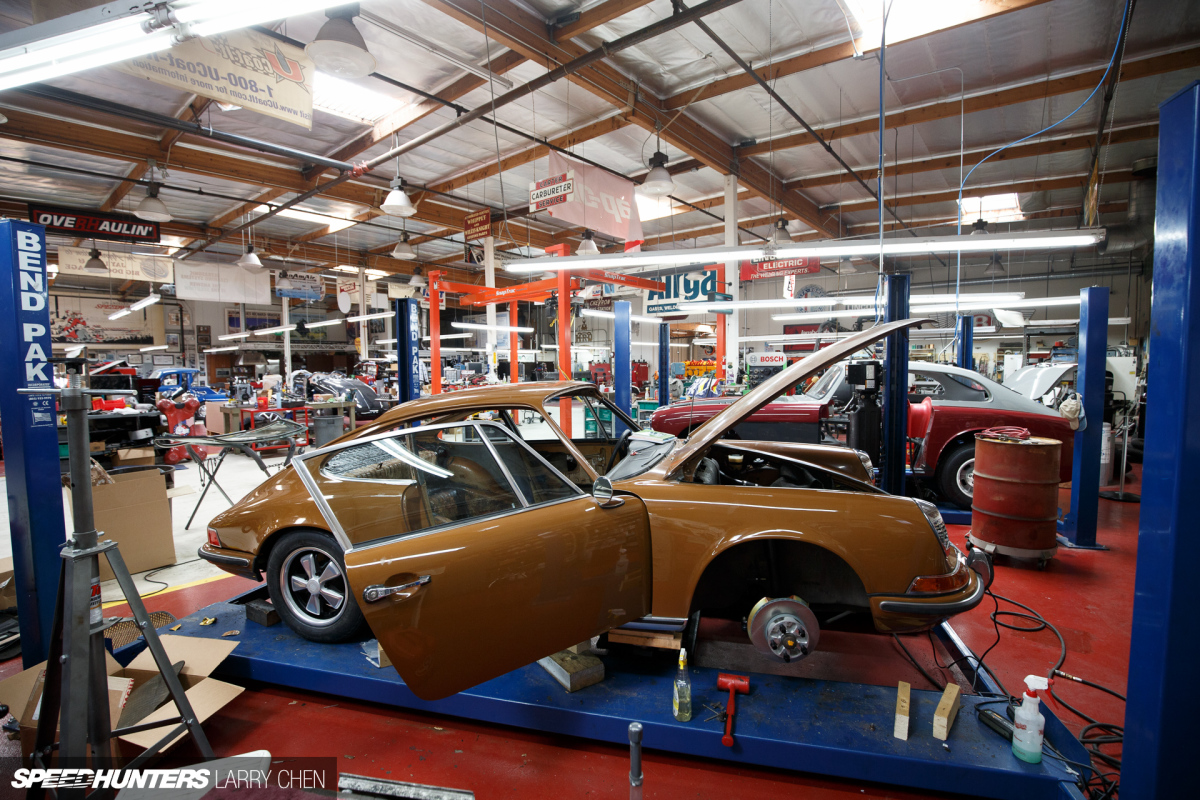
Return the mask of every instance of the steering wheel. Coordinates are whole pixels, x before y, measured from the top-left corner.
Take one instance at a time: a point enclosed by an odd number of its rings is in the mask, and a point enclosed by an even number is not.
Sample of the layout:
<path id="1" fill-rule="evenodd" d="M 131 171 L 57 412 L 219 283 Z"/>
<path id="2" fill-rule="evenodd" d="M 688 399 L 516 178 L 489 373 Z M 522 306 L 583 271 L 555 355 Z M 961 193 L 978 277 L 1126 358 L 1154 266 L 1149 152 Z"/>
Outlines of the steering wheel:
<path id="1" fill-rule="evenodd" d="M 605 470 L 606 475 L 611 470 L 620 456 L 622 451 L 627 445 L 632 433 L 632 429 L 626 428 L 619 437 Z"/>

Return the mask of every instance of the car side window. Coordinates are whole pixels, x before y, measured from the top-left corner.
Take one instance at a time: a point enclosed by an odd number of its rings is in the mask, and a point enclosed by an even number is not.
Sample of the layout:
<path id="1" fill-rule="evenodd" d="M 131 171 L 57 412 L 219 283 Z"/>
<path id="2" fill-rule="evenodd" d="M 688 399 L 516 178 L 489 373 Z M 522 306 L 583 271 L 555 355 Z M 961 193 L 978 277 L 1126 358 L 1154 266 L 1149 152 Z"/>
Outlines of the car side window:
<path id="1" fill-rule="evenodd" d="M 547 421 L 538 412 L 531 409 L 514 408 L 509 411 L 511 417 L 521 438 L 526 441 L 561 441 Z"/>
<path id="2" fill-rule="evenodd" d="M 510 433 L 496 426 L 483 426 L 482 429 L 494 447 L 501 461 L 530 505 L 556 501 L 580 495 L 580 491 L 522 444 Z"/>
<path id="3" fill-rule="evenodd" d="M 523 504 L 502 468 L 473 425 L 441 428 L 418 428 L 336 451 L 319 467 L 322 478 L 350 483 L 344 490 L 332 490 L 331 507 L 350 540 L 357 544 L 404 535 L 522 508 Z M 354 484 L 359 482 L 370 484 L 358 490 Z"/>

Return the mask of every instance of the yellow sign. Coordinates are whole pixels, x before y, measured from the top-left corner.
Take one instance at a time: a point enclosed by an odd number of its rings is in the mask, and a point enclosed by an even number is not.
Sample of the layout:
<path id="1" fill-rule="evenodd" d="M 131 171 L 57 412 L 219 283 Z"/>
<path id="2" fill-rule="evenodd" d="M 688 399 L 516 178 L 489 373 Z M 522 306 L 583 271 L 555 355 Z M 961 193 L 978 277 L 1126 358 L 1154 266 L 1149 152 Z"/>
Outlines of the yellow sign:
<path id="1" fill-rule="evenodd" d="M 224 103 L 235 105 L 311 129 L 313 101 L 312 83 L 314 64 L 303 50 L 277 41 L 261 33 L 243 29 L 209 37 L 199 37 L 182 42 L 165 51 L 133 59 L 114 65 L 123 72 Z"/>

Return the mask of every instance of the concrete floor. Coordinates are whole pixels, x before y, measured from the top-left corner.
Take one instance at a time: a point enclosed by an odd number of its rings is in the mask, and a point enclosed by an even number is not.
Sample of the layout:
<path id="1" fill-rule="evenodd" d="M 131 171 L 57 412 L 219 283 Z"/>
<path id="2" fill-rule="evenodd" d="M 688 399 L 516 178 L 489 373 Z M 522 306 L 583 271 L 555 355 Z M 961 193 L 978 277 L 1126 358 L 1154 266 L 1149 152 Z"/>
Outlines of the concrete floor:
<path id="1" fill-rule="evenodd" d="M 478 798 L 554 796 L 627 797 L 628 748 L 586 740 L 398 710 L 336 697 L 253 684 L 204 726 L 219 756 L 266 748 L 277 756 L 337 756 L 339 771 L 473 790 Z M 1128 667 L 1139 506 L 1101 500 L 1099 541 L 1110 551 L 1061 551 L 1044 569 L 1003 558 L 998 564 L 994 592 L 1036 608 L 1064 634 L 1069 651 L 1064 669 L 1124 693 Z M 650 750 L 645 754 L 646 798 L 714 797 L 767 798 L 802 795 L 809 798 L 911 798 L 935 796 L 870 783 L 828 779 L 788 769 L 753 769 Z M 158 573 L 175 586 L 146 599 L 147 607 L 181 616 L 256 585 L 244 579 L 217 575 L 198 565 L 183 565 Z M 1026 674 L 1044 674 L 1059 656 L 1058 640 L 1048 631 L 1024 633 L 1001 629 L 999 644 L 986 659 L 1010 691 L 1018 691 Z M 902 659 L 890 637 L 849 633 L 857 638 L 843 649 L 845 679 L 893 686 L 898 674 L 918 688 L 931 688 Z M 1121 724 L 1124 704 L 1103 693 L 1062 681 L 1056 686 L 1063 699 L 1097 719 Z M 953 626 L 978 655 L 996 641 L 991 599 L 976 609 L 954 619 Z M 226 490 L 242 493 L 256 485 L 261 474 L 247 460 L 226 462 Z M 905 636 L 907 646 L 928 671 L 944 681 L 944 653 L 932 651 L 924 635 Z M 204 531 L 199 523 L 192 531 L 177 537 L 181 558 L 192 554 Z M 208 498 L 197 520 L 221 511 L 225 503 Z M 176 522 L 192 509 L 193 499 L 176 500 Z M 952 539 L 962 548 L 968 528 L 950 525 Z M 19 659 L 0 665 L 0 680 L 20 669 Z M 1055 711 L 1076 732 L 1084 724 L 1064 710 Z M 185 760 L 195 755 L 187 743 L 176 748 L 176 756 Z M 128 613 L 119 604 L 105 613 Z M 13 744 L 0 742 L 1 755 Z M 1020 610 L 1000 601 L 1001 609 Z M 180 481 L 195 480 L 194 471 Z M 1135 478 L 1130 490 L 1141 489 Z"/>

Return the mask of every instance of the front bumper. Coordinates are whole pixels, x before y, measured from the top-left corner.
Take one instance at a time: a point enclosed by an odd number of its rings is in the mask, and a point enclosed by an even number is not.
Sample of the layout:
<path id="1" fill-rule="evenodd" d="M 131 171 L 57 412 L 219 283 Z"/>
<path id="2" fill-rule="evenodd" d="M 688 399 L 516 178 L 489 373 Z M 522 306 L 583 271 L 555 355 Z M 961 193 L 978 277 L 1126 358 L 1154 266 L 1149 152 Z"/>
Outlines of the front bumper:
<path id="1" fill-rule="evenodd" d="M 251 555 L 242 551 L 223 548 L 215 548 L 206 543 L 198 549 L 198 556 L 232 574 L 254 580 L 261 580 L 261 575 L 253 566 L 253 559 Z"/>
<path id="2" fill-rule="evenodd" d="M 975 570 L 969 570 L 970 580 L 963 588 L 951 593 L 940 595 L 924 595 L 910 594 L 895 596 L 887 596 L 871 598 L 880 613 L 924 617 L 945 617 L 955 615 L 973 609 L 983 600 L 988 584 Z"/>

